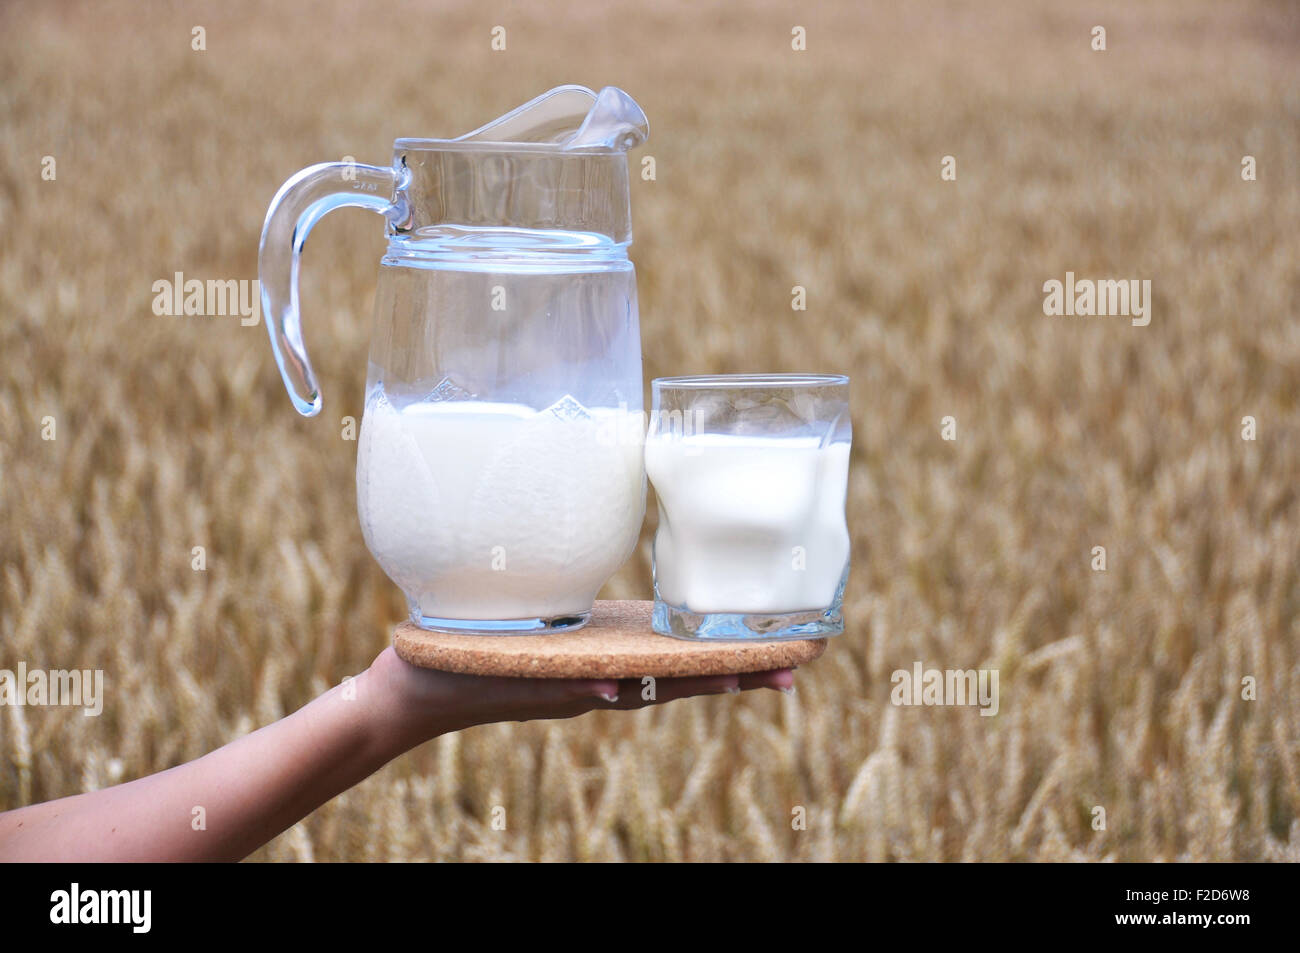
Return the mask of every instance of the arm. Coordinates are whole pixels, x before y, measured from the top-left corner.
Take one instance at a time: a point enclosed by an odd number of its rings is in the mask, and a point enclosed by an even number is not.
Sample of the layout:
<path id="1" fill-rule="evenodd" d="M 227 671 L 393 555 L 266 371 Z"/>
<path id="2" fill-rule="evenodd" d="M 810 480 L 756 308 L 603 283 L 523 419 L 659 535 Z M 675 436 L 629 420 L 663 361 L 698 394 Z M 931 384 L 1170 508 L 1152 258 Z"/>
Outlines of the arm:
<path id="1" fill-rule="evenodd" d="M 291 715 L 191 762 L 114 787 L 0 813 L 0 861 L 183 861 L 238 860 L 405 751 L 443 733 L 490 722 L 572 717 L 596 709 L 643 708 L 639 681 L 604 681 L 488 678 L 422 670 L 401 661 L 390 646 L 361 675 L 331 689 Z M 789 690 L 794 674 L 784 670 L 760 674 L 659 680 L 656 704 L 688 696 L 764 687 Z M 206 829 L 195 830 L 196 808 L 202 808 Z"/>

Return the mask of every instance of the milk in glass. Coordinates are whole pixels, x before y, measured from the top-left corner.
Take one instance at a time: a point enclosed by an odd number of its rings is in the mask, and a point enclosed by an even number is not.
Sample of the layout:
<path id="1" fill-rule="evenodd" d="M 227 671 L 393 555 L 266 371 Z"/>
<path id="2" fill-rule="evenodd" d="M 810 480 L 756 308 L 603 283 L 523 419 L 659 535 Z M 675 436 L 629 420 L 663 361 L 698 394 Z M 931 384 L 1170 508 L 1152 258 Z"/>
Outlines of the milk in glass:
<path id="1" fill-rule="evenodd" d="M 659 500 L 659 525 L 655 541 L 656 586 L 665 603 L 695 613 L 785 613 L 826 608 L 834 601 L 849 561 L 849 536 L 845 520 L 849 443 L 820 444 L 816 438 L 747 437 L 722 434 L 651 437 L 645 448 L 646 470 Z"/>

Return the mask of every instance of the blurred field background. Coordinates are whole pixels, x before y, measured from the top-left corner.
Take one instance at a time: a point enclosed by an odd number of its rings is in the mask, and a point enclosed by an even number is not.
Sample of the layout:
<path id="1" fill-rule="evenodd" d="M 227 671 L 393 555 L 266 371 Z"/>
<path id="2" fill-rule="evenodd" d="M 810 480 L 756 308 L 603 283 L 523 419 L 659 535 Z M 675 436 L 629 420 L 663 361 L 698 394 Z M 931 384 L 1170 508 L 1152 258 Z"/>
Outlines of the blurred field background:
<path id="1" fill-rule="evenodd" d="M 332 217 L 315 231 L 304 265 L 304 329 L 326 396 L 322 418 L 300 420 L 283 391 L 263 329 L 229 318 L 155 317 L 151 283 L 171 276 L 254 279 L 264 209 L 281 182 L 303 165 L 345 157 L 386 164 L 395 136 L 456 136 L 559 83 L 623 86 L 648 112 L 658 180 L 634 182 L 633 204 L 646 374 L 789 370 L 851 373 L 855 432 L 849 510 L 854 546 L 845 635 L 798 675 L 798 695 L 690 700 L 659 710 L 474 729 L 427 744 L 328 805 L 254 855 L 258 859 L 1296 860 L 1300 855 L 1300 230 L 1300 15 L 1293 3 L 627 3 L 6 3 L 0 21 L 0 667 L 105 668 L 108 704 L 97 720 L 72 710 L 0 708 L 0 810 L 107 785 L 189 760 L 291 710 L 371 661 L 406 608 L 364 548 L 354 509 L 355 443 L 341 439 L 341 417 L 359 416 L 382 224 L 362 211 Z M 889 673 L 919 660 L 934 668 L 998 667 L 1002 712 L 891 706 Z M 1070 270 L 1080 277 L 1152 279 L 1154 319 L 1044 317 L 1041 284 Z M 605 590 L 608 598 L 648 597 L 652 503 L 640 550 Z M 1108 28 L 1108 51 L 1089 50 L 1094 24 Z M 957 182 L 940 181 L 942 156 L 957 157 Z M 808 311 L 790 310 L 792 286 L 807 287 Z M 492 806 L 507 807 L 508 831 L 490 830 Z M 1241 181 L 1245 154 L 1257 157 L 1259 181 Z M 807 52 L 791 51 L 792 26 L 807 28 Z M 507 52 L 489 49 L 496 24 L 507 27 Z M 1243 416 L 1258 419 L 1258 441 L 1241 439 Z M 41 180 L 42 156 L 56 156 L 57 180 Z M 1097 545 L 1107 547 L 1107 572 L 1089 569 Z M 206 28 L 206 52 L 190 50 L 194 25 Z M 957 441 L 939 437 L 945 415 L 957 418 Z M 44 416 L 57 418 L 57 440 L 40 439 Z M 807 808 L 808 830 L 790 829 L 795 806 Z M 191 548 L 202 545 L 208 570 L 191 570 Z M 1243 676 L 1257 679 L 1257 700 L 1241 699 Z"/>

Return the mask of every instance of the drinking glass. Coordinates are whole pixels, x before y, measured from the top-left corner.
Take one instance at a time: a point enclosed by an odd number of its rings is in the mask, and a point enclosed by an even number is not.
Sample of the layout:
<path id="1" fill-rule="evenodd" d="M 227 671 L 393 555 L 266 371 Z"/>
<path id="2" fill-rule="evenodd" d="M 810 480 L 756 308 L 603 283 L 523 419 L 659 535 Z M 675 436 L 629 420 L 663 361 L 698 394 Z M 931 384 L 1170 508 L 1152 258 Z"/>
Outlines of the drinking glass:
<path id="1" fill-rule="evenodd" d="M 847 377 L 838 375 L 766 374 L 671 377 L 652 381 L 652 411 L 645 446 L 645 469 L 659 501 L 659 523 L 654 543 L 654 631 L 684 639 L 777 640 L 829 636 L 843 631 L 842 605 L 851 547 L 845 515 L 851 436 Z"/>

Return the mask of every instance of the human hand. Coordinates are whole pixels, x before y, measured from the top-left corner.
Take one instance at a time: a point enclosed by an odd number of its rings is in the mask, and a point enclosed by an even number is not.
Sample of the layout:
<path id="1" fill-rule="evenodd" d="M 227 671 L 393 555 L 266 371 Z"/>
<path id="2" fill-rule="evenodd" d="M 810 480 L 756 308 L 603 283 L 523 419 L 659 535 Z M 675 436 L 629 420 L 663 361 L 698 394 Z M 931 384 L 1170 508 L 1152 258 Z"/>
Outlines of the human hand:
<path id="1" fill-rule="evenodd" d="M 632 710 L 691 696 L 739 692 L 761 688 L 791 691 L 794 679 L 793 669 L 783 669 L 744 675 L 723 675 L 656 679 L 654 700 L 644 700 L 641 678 L 613 680 L 492 677 L 449 673 L 416 667 L 402 660 L 391 646 L 380 653 L 364 675 L 366 689 L 387 730 L 395 732 L 409 748 L 440 734 L 480 724 L 508 721 L 568 718 L 596 710 Z"/>

